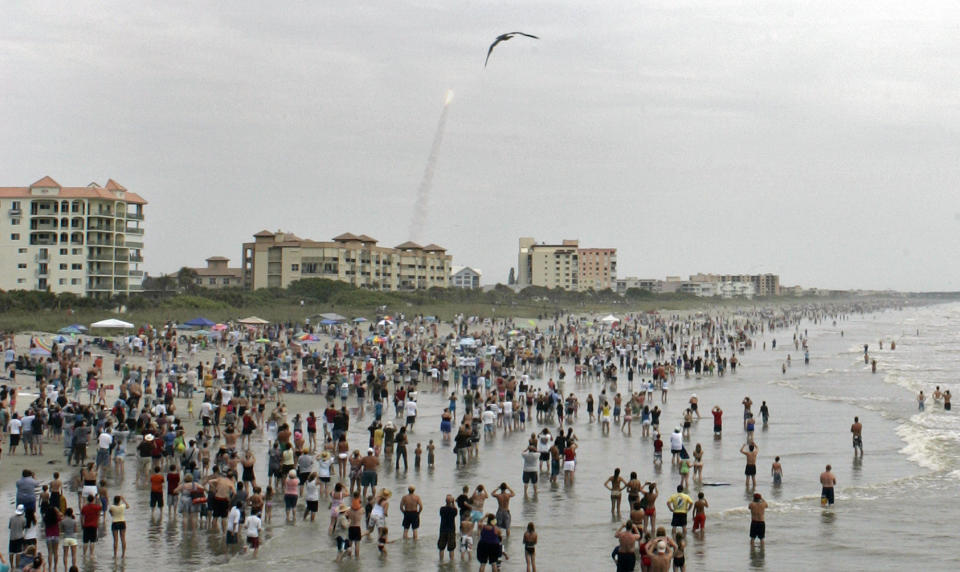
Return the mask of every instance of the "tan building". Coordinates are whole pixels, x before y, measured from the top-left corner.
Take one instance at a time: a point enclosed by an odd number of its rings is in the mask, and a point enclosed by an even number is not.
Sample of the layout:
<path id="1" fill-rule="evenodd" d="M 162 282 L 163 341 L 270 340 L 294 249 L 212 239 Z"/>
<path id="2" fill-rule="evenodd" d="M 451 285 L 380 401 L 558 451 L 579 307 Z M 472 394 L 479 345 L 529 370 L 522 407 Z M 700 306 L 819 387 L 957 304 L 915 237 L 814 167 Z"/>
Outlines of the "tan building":
<path id="1" fill-rule="evenodd" d="M 446 288 L 449 283 L 452 257 L 440 246 L 433 244 L 422 246 L 412 242 L 405 242 L 393 248 L 379 247 L 376 239 L 365 235 L 341 234 L 328 243 L 302 239 L 292 234 L 279 231 L 275 233 L 264 230 L 254 235 L 254 241 L 243 244 L 243 276 L 245 285 L 250 288 L 285 287 L 297 280 L 308 278 L 322 278 L 347 282 L 355 286 L 383 290 L 407 290 L 437 287 Z"/>
<path id="2" fill-rule="evenodd" d="M 202 268 L 191 268 L 197 273 L 196 283 L 199 287 L 214 289 L 237 287 L 243 287 L 243 268 L 229 268 L 229 258 L 219 256 L 216 256 L 205 259 L 206 267 Z"/>
<path id="3" fill-rule="evenodd" d="M 751 275 L 747 274 L 725 275 L 709 274 L 700 273 L 690 276 L 690 282 L 697 282 L 738 283 L 751 283 L 753 287 L 752 295 L 761 296 L 777 296 L 781 295 L 780 281 L 779 275 L 773 274 L 763 274 Z"/>
<path id="4" fill-rule="evenodd" d="M 0 187 L 0 290 L 44 290 L 95 297 L 108 297 L 140 290 L 144 274 L 140 267 L 142 263 L 145 200 L 110 178 L 103 187 L 95 183 L 82 187 L 63 187 L 50 177 L 45 177 L 26 187 Z"/>
<path id="5" fill-rule="evenodd" d="M 616 282 L 616 249 L 580 249 L 578 240 L 564 240 L 559 244 L 536 243 L 534 239 L 529 237 L 521 237 L 519 241 L 517 283 L 519 287 L 534 286 L 572 290 L 604 289 L 613 287 Z"/>

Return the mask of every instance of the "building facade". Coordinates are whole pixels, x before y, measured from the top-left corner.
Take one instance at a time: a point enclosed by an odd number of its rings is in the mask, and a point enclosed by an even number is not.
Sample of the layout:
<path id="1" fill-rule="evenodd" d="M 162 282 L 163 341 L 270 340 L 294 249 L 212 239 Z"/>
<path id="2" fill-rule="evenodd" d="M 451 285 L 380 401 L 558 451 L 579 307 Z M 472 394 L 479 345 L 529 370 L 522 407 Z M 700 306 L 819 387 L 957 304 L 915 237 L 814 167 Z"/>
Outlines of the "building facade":
<path id="1" fill-rule="evenodd" d="M 229 268 L 229 258 L 220 256 L 216 256 L 205 259 L 206 267 L 196 268 L 191 268 L 197 274 L 196 285 L 203 288 L 216 289 L 235 287 L 242 287 L 244 283 L 243 278 L 243 268 Z"/>
<path id="2" fill-rule="evenodd" d="M 579 291 L 593 289 L 597 290 L 611 288 L 616 285 L 616 249 L 580 249 L 578 240 L 564 240 L 559 244 L 536 243 L 535 239 L 523 236 L 519 241 L 517 285 L 521 287 L 534 286 Z"/>
<path id="3" fill-rule="evenodd" d="M 482 275 L 482 270 L 463 266 L 451 266 L 450 287 L 470 289 L 476 289 L 480 288 L 480 282 Z"/>
<path id="4" fill-rule="evenodd" d="M 754 275 L 746 274 L 737 274 L 723 275 L 698 273 L 690 276 L 690 281 L 701 282 L 712 282 L 721 283 L 725 282 L 740 283 L 748 283 L 753 284 L 755 296 L 777 296 L 781 295 L 780 279 L 778 274 L 758 274 Z"/>
<path id="5" fill-rule="evenodd" d="M 102 187 L 94 182 L 84 187 L 63 187 L 50 177 L 45 177 L 26 187 L 0 187 L 0 287 L 4 290 L 46 290 L 56 293 L 72 293 L 83 296 L 106 297 L 140 291 L 143 279 L 144 215 L 145 200 L 111 179 Z"/>
<path id="6" fill-rule="evenodd" d="M 617 293 L 623 295 L 630 289 L 636 289 L 648 291 L 654 293 L 661 293 L 663 290 L 664 281 L 656 279 L 645 279 L 634 277 L 626 277 L 624 278 L 619 278 L 615 281 Z"/>
<path id="7" fill-rule="evenodd" d="M 444 248 L 434 244 L 424 246 L 411 242 L 405 242 L 393 248 L 377 246 L 377 240 L 365 235 L 341 234 L 328 243 L 302 239 L 292 234 L 279 231 L 275 233 L 264 230 L 254 235 L 254 241 L 243 244 L 243 279 L 247 288 L 284 287 L 297 280 L 309 278 L 322 278 L 350 283 L 355 286 L 381 290 L 410 290 L 449 286 L 452 258 Z"/>

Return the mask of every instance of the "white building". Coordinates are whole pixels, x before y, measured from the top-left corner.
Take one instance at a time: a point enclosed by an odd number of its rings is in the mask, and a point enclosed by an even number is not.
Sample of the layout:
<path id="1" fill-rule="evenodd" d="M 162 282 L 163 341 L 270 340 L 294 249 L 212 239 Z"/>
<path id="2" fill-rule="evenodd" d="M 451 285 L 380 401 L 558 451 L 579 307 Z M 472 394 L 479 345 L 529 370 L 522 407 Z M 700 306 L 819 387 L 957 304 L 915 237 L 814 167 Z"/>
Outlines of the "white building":
<path id="1" fill-rule="evenodd" d="M 480 288 L 480 282 L 482 275 L 482 270 L 464 266 L 451 266 L 450 287 L 472 289 Z"/>
<path id="2" fill-rule="evenodd" d="M 108 297 L 141 289 L 143 274 L 141 269 L 144 227 L 144 199 L 111 179 L 102 187 L 95 183 L 82 187 L 62 187 L 50 177 L 45 177 L 27 187 L 0 187 L 0 290 L 47 290 L 57 293 L 69 292 L 85 296 Z"/>

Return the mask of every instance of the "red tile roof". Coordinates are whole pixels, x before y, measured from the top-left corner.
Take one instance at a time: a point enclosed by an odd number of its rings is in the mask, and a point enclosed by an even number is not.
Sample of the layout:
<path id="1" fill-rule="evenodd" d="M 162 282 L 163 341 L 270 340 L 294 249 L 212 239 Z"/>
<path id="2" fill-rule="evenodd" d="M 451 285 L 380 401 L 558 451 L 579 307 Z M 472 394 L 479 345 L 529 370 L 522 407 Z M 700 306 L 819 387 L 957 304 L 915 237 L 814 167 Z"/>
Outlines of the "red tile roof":
<path id="1" fill-rule="evenodd" d="M 81 187 L 62 187 L 48 175 L 27 187 L 0 187 L 0 198 L 30 198 L 35 196 L 39 198 L 65 198 L 69 199 L 78 198 L 115 200 L 122 200 L 128 203 L 144 205 L 148 202 L 136 193 L 128 192 L 119 184 L 111 180 L 112 186 L 109 182 L 107 188 L 102 188 L 93 185 Z M 31 195 L 31 189 L 49 187 L 58 189 L 57 195 Z M 114 192 L 120 192 L 119 196 Z"/>
<path id="2" fill-rule="evenodd" d="M 357 236 L 351 233 L 347 232 L 337 236 L 332 239 L 333 240 L 339 242 L 352 241 L 356 241 L 361 239 Z"/>
<path id="3" fill-rule="evenodd" d="M 394 247 L 397 249 L 406 250 L 416 249 L 419 250 L 423 250 L 423 247 L 412 241 L 408 241 Z"/>
<path id="4" fill-rule="evenodd" d="M 53 187 L 60 188 L 59 184 L 49 176 L 44 176 L 43 178 L 30 185 L 30 188 L 39 187 Z"/>

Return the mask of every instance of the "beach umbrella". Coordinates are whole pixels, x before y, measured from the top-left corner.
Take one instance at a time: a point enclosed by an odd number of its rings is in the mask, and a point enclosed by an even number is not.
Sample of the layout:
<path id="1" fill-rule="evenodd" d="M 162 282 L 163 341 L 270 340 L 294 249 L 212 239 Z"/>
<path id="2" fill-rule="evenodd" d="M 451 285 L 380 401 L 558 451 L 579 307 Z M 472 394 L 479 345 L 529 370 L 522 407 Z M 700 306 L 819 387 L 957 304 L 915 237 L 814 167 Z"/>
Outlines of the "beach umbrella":
<path id="1" fill-rule="evenodd" d="M 224 324 L 220 323 L 215 325 L 210 329 L 213 331 L 223 331 L 228 329 L 228 326 Z"/>
<path id="2" fill-rule="evenodd" d="M 508 335 L 511 336 L 515 336 L 519 334 L 520 332 L 520 331 L 515 329 L 507 332 Z"/>
<path id="3" fill-rule="evenodd" d="M 83 332 L 82 330 L 73 325 L 59 329 L 58 333 L 60 334 L 75 335 Z M 83 329 L 86 330 L 86 328 Z"/>
<path id="4" fill-rule="evenodd" d="M 238 323 L 246 325 L 266 325 L 270 323 L 263 319 L 256 316 L 249 316 L 249 317 L 238 320 Z"/>
<path id="5" fill-rule="evenodd" d="M 91 328 L 118 329 L 130 329 L 135 326 L 131 323 L 114 318 L 107 319 L 91 324 Z"/>
<path id="6" fill-rule="evenodd" d="M 215 323 L 203 317 L 198 317 L 186 322 L 185 321 L 185 325 L 195 327 L 209 327 L 215 325 Z"/>
<path id="7" fill-rule="evenodd" d="M 67 327 L 72 328 L 74 328 L 81 332 L 85 332 L 89 329 L 87 327 L 81 324 L 71 324 L 71 325 Z"/>
<path id="8" fill-rule="evenodd" d="M 335 322 L 342 322 L 347 320 L 347 318 L 343 316 L 336 313 L 321 313 L 314 317 L 319 317 L 323 319 L 329 320 L 333 320 Z"/>
<path id="9" fill-rule="evenodd" d="M 605 323 L 613 323 L 621 321 L 616 317 L 611 314 L 608 314 L 608 315 L 604 317 L 599 320 Z"/>
<path id="10" fill-rule="evenodd" d="M 394 324 L 393 321 L 387 318 L 384 318 L 377 323 L 378 326 L 384 326 L 391 325 L 391 326 Z"/>
<path id="11" fill-rule="evenodd" d="M 269 339 L 265 338 L 259 338 L 254 341 L 257 343 L 269 343 L 270 341 Z"/>
<path id="12" fill-rule="evenodd" d="M 357 317 L 353 319 L 353 322 L 358 323 L 366 322 L 368 321 L 366 318 L 362 317 Z"/>
<path id="13" fill-rule="evenodd" d="M 53 338 L 54 343 L 61 343 L 68 342 L 69 340 L 70 339 L 62 335 L 58 335 Z"/>
<path id="14" fill-rule="evenodd" d="M 536 321 L 532 319 L 529 319 L 528 322 L 530 325 L 531 326 L 536 327 L 537 325 Z"/>

